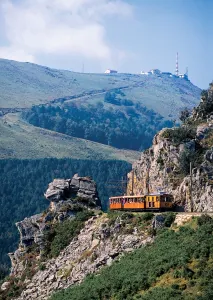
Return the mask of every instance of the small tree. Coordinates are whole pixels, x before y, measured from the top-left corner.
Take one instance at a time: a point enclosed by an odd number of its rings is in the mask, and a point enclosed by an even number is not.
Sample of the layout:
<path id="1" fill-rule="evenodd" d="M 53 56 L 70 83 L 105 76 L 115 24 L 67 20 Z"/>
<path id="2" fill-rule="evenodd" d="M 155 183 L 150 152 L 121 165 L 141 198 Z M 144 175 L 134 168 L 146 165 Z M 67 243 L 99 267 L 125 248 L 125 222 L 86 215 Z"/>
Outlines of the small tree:
<path id="1" fill-rule="evenodd" d="M 180 116 L 179 119 L 184 123 L 189 116 L 190 115 L 190 111 L 186 108 L 180 112 Z"/>

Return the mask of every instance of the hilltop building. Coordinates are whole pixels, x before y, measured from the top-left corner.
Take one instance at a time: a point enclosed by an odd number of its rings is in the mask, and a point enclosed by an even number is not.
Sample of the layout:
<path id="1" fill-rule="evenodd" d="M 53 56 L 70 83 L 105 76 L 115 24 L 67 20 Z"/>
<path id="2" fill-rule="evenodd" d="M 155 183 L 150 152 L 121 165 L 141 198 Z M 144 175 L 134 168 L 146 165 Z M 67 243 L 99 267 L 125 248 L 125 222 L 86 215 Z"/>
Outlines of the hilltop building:
<path id="1" fill-rule="evenodd" d="M 110 69 L 107 69 L 105 72 L 105 74 L 114 74 L 118 73 L 118 71 Z"/>
<path id="2" fill-rule="evenodd" d="M 160 75 L 161 73 L 162 72 L 158 69 L 154 69 L 150 70 L 150 73 L 154 75 Z"/>
<path id="3" fill-rule="evenodd" d="M 159 76 L 163 75 L 165 76 L 179 78 L 187 80 L 189 80 L 188 77 L 188 68 L 186 68 L 186 72 L 184 74 L 180 74 L 179 71 L 179 59 L 178 54 L 177 52 L 176 59 L 176 63 L 175 74 L 173 74 L 169 72 L 162 72 L 158 69 L 152 69 L 149 71 L 147 72 L 143 71 L 142 70 L 140 74 L 143 75 L 155 75 Z"/>

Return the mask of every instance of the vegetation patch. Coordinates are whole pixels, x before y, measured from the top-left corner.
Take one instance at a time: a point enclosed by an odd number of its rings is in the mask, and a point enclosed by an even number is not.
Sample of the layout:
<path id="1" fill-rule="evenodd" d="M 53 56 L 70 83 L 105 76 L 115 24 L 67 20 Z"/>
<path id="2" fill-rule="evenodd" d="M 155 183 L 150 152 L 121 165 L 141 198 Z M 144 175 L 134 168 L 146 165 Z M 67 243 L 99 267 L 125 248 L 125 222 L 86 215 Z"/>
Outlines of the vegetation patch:
<path id="1" fill-rule="evenodd" d="M 75 218 L 65 220 L 64 222 L 53 225 L 53 226 L 50 231 L 46 233 L 45 240 L 47 241 L 46 246 L 42 255 L 43 260 L 44 259 L 48 258 L 57 257 L 64 248 L 69 245 L 73 238 L 79 234 L 81 229 L 85 226 L 84 225 L 85 221 L 89 219 L 89 218 L 95 214 L 91 211 L 86 211 L 86 210 L 76 214 Z"/>
<path id="2" fill-rule="evenodd" d="M 190 140 L 195 138 L 196 132 L 196 131 L 194 127 L 185 126 L 181 126 L 183 127 L 176 127 L 171 129 L 167 129 L 162 133 L 162 137 L 166 138 L 172 141 L 174 144 L 178 145 L 184 142 L 190 141 Z"/>
<path id="3" fill-rule="evenodd" d="M 35 106 L 28 110 L 23 112 L 23 116 L 30 124 L 69 135 L 75 137 L 81 138 L 123 149 L 142 150 L 146 149 L 151 145 L 153 137 L 159 130 L 165 127 L 172 127 L 172 122 L 164 119 L 164 118 L 153 110 L 147 108 L 139 103 L 133 104 L 130 100 L 118 98 L 118 93 L 107 92 L 105 96 L 105 102 L 118 106 L 123 106 L 118 110 L 117 108 L 105 106 L 102 102 L 85 106 L 80 106 L 73 102 L 61 105 Z"/>

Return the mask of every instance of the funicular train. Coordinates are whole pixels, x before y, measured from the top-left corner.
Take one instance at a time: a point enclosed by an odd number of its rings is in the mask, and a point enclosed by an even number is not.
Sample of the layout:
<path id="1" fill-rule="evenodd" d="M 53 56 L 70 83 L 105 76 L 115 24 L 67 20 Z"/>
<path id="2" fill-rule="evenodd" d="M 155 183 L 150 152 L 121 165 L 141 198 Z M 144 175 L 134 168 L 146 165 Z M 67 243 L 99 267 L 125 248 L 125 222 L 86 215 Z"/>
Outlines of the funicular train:
<path id="1" fill-rule="evenodd" d="M 145 211 L 165 211 L 172 210 L 173 206 L 173 204 L 172 199 L 173 201 L 172 195 L 169 194 L 164 192 L 159 192 L 161 193 L 143 195 L 123 196 L 110 197 L 109 200 L 109 204 L 110 210 L 114 210 Z"/>

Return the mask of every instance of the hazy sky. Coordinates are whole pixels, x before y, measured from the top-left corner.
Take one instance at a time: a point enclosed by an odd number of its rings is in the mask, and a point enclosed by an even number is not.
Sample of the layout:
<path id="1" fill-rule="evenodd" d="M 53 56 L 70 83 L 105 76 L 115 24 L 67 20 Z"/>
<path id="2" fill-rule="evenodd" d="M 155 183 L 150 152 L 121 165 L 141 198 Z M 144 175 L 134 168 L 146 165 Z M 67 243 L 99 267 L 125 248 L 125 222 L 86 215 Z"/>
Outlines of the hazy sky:
<path id="1" fill-rule="evenodd" d="M 209 83 L 213 80 L 213 40 L 212 36 L 213 28 L 213 0 L 208 0 L 0 0 L 0 57 L 22 61 L 27 61 L 52 67 L 82 72 L 83 66 L 85 72 L 102 72 L 107 68 L 116 69 L 120 72 L 137 73 L 155 68 L 165 71 L 174 72 L 176 52 L 179 51 L 179 66 L 180 72 L 185 72 L 185 67 L 189 68 L 189 77 L 193 83 L 202 88 L 207 88 Z"/>

